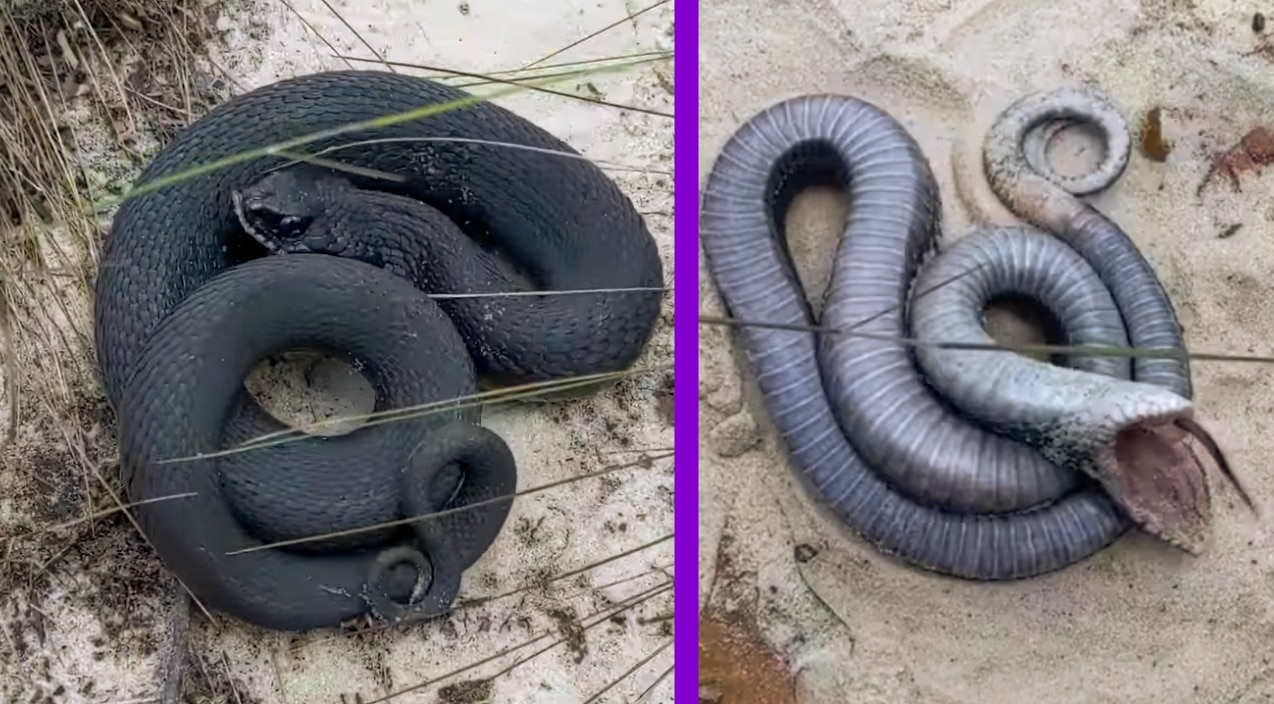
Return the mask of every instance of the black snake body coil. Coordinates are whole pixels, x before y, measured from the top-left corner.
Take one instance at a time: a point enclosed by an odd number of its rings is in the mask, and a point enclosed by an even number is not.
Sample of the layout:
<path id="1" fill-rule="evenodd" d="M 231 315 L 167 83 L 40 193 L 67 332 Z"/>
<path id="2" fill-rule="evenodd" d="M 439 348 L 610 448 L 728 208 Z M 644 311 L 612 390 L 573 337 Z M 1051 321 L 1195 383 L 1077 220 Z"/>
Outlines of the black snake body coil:
<path id="1" fill-rule="evenodd" d="M 411 281 L 361 260 L 315 253 L 253 258 L 232 200 L 289 162 L 273 155 L 234 162 L 126 199 L 114 219 L 96 283 L 95 325 L 98 359 L 107 396 L 118 415 L 122 469 L 137 521 L 163 561 L 205 605 L 261 626 L 292 631 L 332 625 L 369 612 L 389 619 L 438 613 L 451 605 L 462 572 L 487 549 L 505 523 L 517 478 L 513 457 L 501 438 L 477 425 L 478 411 L 447 404 L 474 391 L 476 372 L 520 380 L 541 380 L 625 369 L 637 359 L 653 331 L 661 302 L 662 266 L 653 240 L 631 202 L 604 173 L 547 132 L 493 103 L 480 102 L 417 119 L 330 136 L 297 148 L 360 169 L 343 175 L 357 188 L 416 199 L 453 222 L 464 235 L 506 254 L 540 290 L 646 289 L 523 299 L 546 317 L 521 319 L 494 305 L 499 324 L 476 325 L 449 316 Z M 138 187 L 210 163 L 307 135 L 466 98 L 468 94 L 432 81 L 390 73 L 345 71 L 309 75 L 272 84 L 234 98 L 197 121 L 157 155 L 138 180 Z M 357 429 L 345 436 L 276 445 L 239 454 L 201 457 L 282 427 L 246 393 L 241 382 L 259 359 L 298 346 L 344 355 L 371 380 L 379 411 L 429 403 L 442 404 L 439 413 Z M 264 543 L 344 530 L 476 503 L 483 505 L 398 527 L 334 538 L 302 549 L 259 549 Z M 482 262 L 458 255 L 448 261 L 454 293 L 484 290 Z M 487 350 L 476 371 L 471 350 Z M 473 310 L 452 306 L 445 312 L 468 316 Z"/>

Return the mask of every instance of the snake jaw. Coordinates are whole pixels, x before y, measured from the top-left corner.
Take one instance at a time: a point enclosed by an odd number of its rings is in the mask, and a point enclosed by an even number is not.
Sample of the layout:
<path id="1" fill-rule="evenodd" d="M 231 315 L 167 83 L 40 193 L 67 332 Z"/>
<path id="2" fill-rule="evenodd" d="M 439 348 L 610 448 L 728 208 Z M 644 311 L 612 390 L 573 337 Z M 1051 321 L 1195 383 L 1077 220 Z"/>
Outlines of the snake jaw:
<path id="1" fill-rule="evenodd" d="M 1207 540 L 1212 514 L 1211 499 L 1204 466 L 1189 444 L 1192 434 L 1173 416 L 1155 418 L 1134 423 L 1119 430 L 1110 442 L 1104 444 L 1095 455 L 1096 478 L 1132 521 L 1144 531 L 1194 555 L 1201 553 Z"/>
<path id="2" fill-rule="evenodd" d="M 1204 463 L 1194 449 L 1195 442 L 1199 445 L 1254 515 L 1259 515 L 1260 511 L 1211 433 L 1194 419 L 1192 409 L 1188 408 L 1143 417 L 1111 434 L 1094 454 L 1096 477 L 1129 517 L 1145 531 L 1192 554 L 1199 554 L 1203 549 L 1211 519 L 1211 494 Z"/>
<path id="3" fill-rule="evenodd" d="M 230 193 L 235 214 L 244 232 L 250 236 L 273 254 L 280 253 L 280 244 L 264 230 L 264 224 L 258 216 L 259 211 L 263 204 L 259 198 L 245 196 L 242 191 L 236 190 Z"/>

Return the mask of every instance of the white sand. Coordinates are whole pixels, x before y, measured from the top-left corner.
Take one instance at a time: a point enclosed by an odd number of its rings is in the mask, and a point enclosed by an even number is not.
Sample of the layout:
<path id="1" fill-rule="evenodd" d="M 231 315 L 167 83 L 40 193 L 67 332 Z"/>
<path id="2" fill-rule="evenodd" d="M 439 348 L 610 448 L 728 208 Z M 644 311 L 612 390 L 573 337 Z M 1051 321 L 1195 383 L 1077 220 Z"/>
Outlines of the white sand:
<path id="1" fill-rule="evenodd" d="M 727 330 L 703 325 L 700 392 L 702 401 L 701 607 L 746 614 L 794 676 L 801 701 L 895 704 L 1259 702 L 1273 697 L 1271 573 L 1274 557 L 1264 523 L 1246 514 L 1228 489 L 1217 493 L 1214 538 L 1205 556 L 1189 558 L 1142 536 L 1130 536 L 1087 562 L 1046 577 L 1010 584 L 976 584 L 931 575 L 882 556 L 812 504 L 793 480 Z M 974 207 L 1001 222 L 1011 221 L 981 180 L 976 147 L 997 112 L 1026 93 L 1088 82 L 1108 93 L 1135 127 L 1150 107 L 1163 106 L 1164 135 L 1175 147 L 1164 164 L 1136 154 L 1121 181 L 1093 202 L 1131 234 L 1157 268 L 1179 310 L 1189 344 L 1200 351 L 1269 354 L 1274 326 L 1270 278 L 1274 257 L 1267 240 L 1274 215 L 1273 174 L 1244 176 L 1240 194 L 1221 181 L 1195 196 L 1213 155 L 1230 147 L 1251 128 L 1274 119 L 1274 67 L 1251 28 L 1253 5 L 1216 0 L 1181 2 L 1082 0 L 1069 4 L 1018 0 L 806 0 L 791 3 L 701 2 L 702 180 L 728 133 L 759 109 L 794 94 L 829 91 L 861 96 L 889 110 L 915 134 L 940 179 L 947 233 L 958 233 L 975 217 L 957 195 L 952 159 L 972 155 L 974 168 L 962 173 Z M 1274 486 L 1267 468 L 1274 453 L 1270 372 L 1257 365 L 1198 362 L 1194 367 L 1198 410 L 1260 501 L 1268 503 Z M 799 217 L 794 249 L 817 287 L 840 227 L 816 215 L 827 198 L 809 198 Z M 703 314 L 722 314 L 711 282 L 702 273 Z M 799 543 L 818 552 L 802 565 L 793 556 Z M 1217 237 L 1235 222 L 1244 226 L 1227 239 Z M 727 571 L 715 565 L 723 550 L 730 559 Z"/>
<path id="2" fill-rule="evenodd" d="M 193 616 L 189 677 L 198 692 L 192 701 L 288 703 L 367 701 L 437 678 L 543 635 L 521 650 L 392 700 L 401 702 L 470 701 L 533 702 L 584 701 L 670 641 L 671 591 L 493 679 L 488 699 L 440 688 L 488 678 L 590 622 L 590 616 L 672 577 L 671 540 L 543 587 L 542 582 L 672 534 L 672 461 L 667 458 L 517 500 L 502 536 L 464 578 L 462 601 L 518 592 L 438 621 L 360 638 L 324 633 L 297 636 L 264 632 L 218 616 L 219 633 L 200 615 Z M 152 702 L 170 611 L 166 590 L 153 582 L 163 569 L 127 527 L 117 523 L 50 563 L 49 588 L 0 596 L 0 620 L 8 622 L 0 638 L 0 701 Z M 640 9 L 617 0 L 539 4 L 490 0 L 441 3 L 387 0 L 337 2 L 333 5 L 371 46 L 391 61 L 427 64 L 477 73 L 520 68 Z M 503 435 L 519 459 L 519 490 L 654 456 L 672 444 L 670 371 L 637 377 L 593 399 L 488 412 L 483 422 Z M 548 95 L 527 93 L 497 101 L 552 131 L 591 158 L 629 169 L 609 170 L 647 218 L 665 261 L 665 279 L 672 280 L 672 120 Z M 214 59 L 238 78 L 234 93 L 297 74 L 347 66 L 298 19 L 297 13 L 343 54 L 367 57 L 370 51 L 318 0 L 291 0 L 296 15 L 280 2 L 269 2 L 263 14 L 234 10 L 220 21 L 230 46 Z M 672 48 L 671 4 L 622 24 L 553 58 L 549 63 L 613 57 Z M 554 87 L 671 113 L 671 63 L 661 62 Z M 672 665 L 671 647 L 617 683 L 607 696 L 634 699 Z M 640 366 L 671 365 L 671 295 L 658 331 Z M 18 505 L 0 501 L 0 530 L 31 522 Z M 671 676 L 648 693 L 646 701 L 671 701 Z M 9 491 L 30 482 L 24 475 L 0 471 L 0 485 Z M 282 389 L 280 407 L 305 410 Z M 91 329 L 83 309 L 74 324 Z M 325 411 L 350 400 L 337 398 Z"/>

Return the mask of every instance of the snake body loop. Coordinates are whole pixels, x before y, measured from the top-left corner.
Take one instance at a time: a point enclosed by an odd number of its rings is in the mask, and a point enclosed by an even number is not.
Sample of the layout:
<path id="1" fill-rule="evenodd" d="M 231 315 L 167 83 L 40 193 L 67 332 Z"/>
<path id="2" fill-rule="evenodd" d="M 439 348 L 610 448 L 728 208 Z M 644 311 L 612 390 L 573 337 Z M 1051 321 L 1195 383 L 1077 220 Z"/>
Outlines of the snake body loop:
<path id="1" fill-rule="evenodd" d="M 1184 343 L 1175 310 L 1157 275 L 1129 237 L 1110 219 L 1074 196 L 1087 195 L 1103 189 L 1123 173 L 1130 151 L 1130 135 L 1125 121 L 1112 104 L 1095 91 L 1086 89 L 1064 89 L 1026 96 L 1006 110 L 987 135 L 984 146 L 984 169 L 994 193 L 1018 216 L 1065 241 L 1092 265 L 1124 313 L 1132 347 L 1144 350 L 1183 351 Z M 1041 156 L 1028 146 L 1041 125 L 1083 121 L 1098 128 L 1105 148 L 1102 163 L 1089 174 L 1073 178 L 1039 171 Z M 1134 360 L 1136 379 L 1168 388 L 1186 398 L 1193 396 L 1188 358 L 1141 356 Z"/>
<path id="2" fill-rule="evenodd" d="M 845 186 L 852 206 L 836 254 L 819 326 L 856 334 L 826 334 L 744 325 L 739 332 L 769 413 L 797 469 L 816 494 L 860 534 L 883 551 L 934 571 L 975 579 L 1010 579 L 1038 575 L 1079 561 L 1108 545 L 1131 525 L 1110 498 L 1075 469 L 1047 460 L 1040 447 L 998 433 L 953 408 L 930 387 L 903 340 L 910 335 L 908 307 L 927 292 L 913 289 L 918 272 L 940 237 L 940 203 L 936 182 L 916 143 L 893 117 L 865 101 L 836 95 L 810 95 L 783 101 L 752 117 L 727 140 L 707 180 L 702 201 L 700 236 L 712 276 L 732 317 L 744 321 L 809 326 L 816 324 L 783 239 L 786 211 L 796 193 L 808 185 L 836 182 Z M 993 244 L 989 265 L 1000 267 L 960 301 L 966 306 L 984 303 L 977 297 L 1014 292 L 1045 300 L 1075 343 L 1122 345 L 1153 337 L 1164 346 L 1181 348 L 1180 336 L 1153 335 L 1175 325 L 1171 306 L 1148 268 L 1128 265 L 1137 250 L 1114 225 L 1101 232 L 1102 244 L 1057 257 L 1058 242 L 1027 230 L 981 233 L 960 247 Z M 1091 227 L 1100 217 L 1051 180 L 1045 188 L 1031 181 L 1054 202 L 1066 202 L 1070 219 L 1054 218 L 1047 223 L 1097 238 Z M 1138 364 L 1133 375 L 1188 394 L 1188 368 L 1159 366 L 1157 376 Z M 1022 153 L 1026 130 L 1004 128 L 1020 115 L 1011 109 L 993 137 L 999 154 Z M 965 384 L 993 407 L 997 400 L 989 379 Z M 1108 363 L 1088 366 L 1094 372 L 1126 378 L 1130 368 Z M 1107 184 L 1123 170 L 1118 156 L 1102 168 Z M 1102 108 L 1091 95 L 1085 109 L 1070 113 L 1090 117 Z M 1109 292 L 1103 284 L 1112 274 L 1130 279 Z M 1011 188 L 1025 178 L 1019 173 L 996 181 Z M 1111 141 L 1111 152 L 1126 151 L 1127 139 Z M 1093 256 L 1117 254 L 1118 261 L 1096 262 Z M 1038 125 L 1043 111 L 1035 109 L 1027 124 Z M 1044 203 L 1033 212 L 1056 212 Z M 1052 104 L 1044 97 L 1027 107 Z"/>

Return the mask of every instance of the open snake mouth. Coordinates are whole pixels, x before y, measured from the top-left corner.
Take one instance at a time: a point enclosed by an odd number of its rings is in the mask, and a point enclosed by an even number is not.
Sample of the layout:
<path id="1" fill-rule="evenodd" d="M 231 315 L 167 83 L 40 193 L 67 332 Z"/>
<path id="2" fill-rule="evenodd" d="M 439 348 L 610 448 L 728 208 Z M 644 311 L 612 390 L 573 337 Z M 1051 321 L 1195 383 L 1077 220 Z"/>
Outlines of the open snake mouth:
<path id="1" fill-rule="evenodd" d="M 1119 432 L 1109 446 L 1097 454 L 1097 474 L 1102 483 L 1135 522 L 1144 530 L 1192 554 L 1200 554 L 1205 543 L 1210 511 L 1210 497 L 1206 476 L 1205 464 L 1195 451 L 1191 439 L 1196 440 L 1254 513 L 1256 505 L 1233 471 L 1227 458 L 1211 434 L 1189 415 L 1178 414 L 1166 419 L 1152 419 L 1131 425 Z"/>

